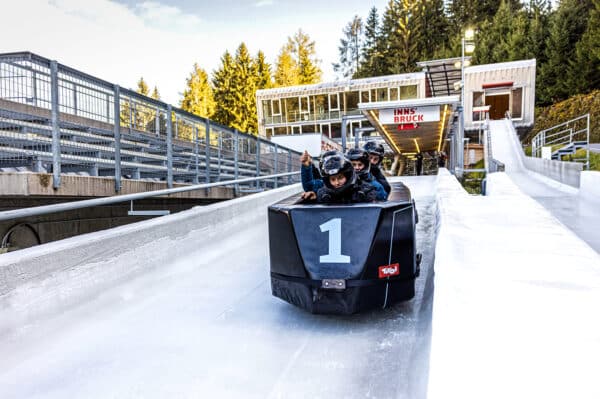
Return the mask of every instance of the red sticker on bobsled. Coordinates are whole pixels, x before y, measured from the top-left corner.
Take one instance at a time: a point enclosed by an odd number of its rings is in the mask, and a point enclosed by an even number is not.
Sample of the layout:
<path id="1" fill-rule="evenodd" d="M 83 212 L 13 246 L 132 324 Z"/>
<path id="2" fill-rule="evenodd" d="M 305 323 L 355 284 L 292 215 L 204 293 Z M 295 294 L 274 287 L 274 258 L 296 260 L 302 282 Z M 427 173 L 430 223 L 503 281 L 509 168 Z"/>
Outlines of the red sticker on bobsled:
<path id="1" fill-rule="evenodd" d="M 399 275 L 400 271 L 399 263 L 394 263 L 396 264 L 392 264 L 379 267 L 379 278 L 385 278 L 397 275 Z"/>

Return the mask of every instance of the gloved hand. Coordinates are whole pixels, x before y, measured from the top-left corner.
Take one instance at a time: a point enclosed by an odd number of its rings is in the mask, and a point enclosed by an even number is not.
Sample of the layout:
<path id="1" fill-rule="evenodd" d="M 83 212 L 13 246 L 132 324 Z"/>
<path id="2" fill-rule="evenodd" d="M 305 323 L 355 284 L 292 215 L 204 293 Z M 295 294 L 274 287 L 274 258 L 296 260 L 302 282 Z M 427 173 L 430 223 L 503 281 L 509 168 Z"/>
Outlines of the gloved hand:
<path id="1" fill-rule="evenodd" d="M 332 200 L 332 196 L 328 193 L 325 193 L 321 195 L 321 201 L 328 202 Z"/>

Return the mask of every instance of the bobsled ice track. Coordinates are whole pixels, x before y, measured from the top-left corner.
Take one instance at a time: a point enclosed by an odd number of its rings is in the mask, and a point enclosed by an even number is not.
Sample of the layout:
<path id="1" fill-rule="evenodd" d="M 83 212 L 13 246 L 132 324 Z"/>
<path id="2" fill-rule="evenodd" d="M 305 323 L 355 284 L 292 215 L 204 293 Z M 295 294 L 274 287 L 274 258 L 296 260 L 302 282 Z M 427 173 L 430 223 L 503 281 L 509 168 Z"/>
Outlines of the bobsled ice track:
<path id="1" fill-rule="evenodd" d="M 56 305 L 53 311 L 26 321 L 0 324 L 0 398 L 47 398 L 214 397 L 275 398 L 336 397 L 417 398 L 426 397 L 433 287 L 433 249 L 435 245 L 434 177 L 403 178 L 415 197 L 419 214 L 417 245 L 423 257 L 414 300 L 388 308 L 348 317 L 313 315 L 273 297 L 270 291 L 266 209 L 246 211 L 237 222 L 206 239 L 202 230 L 194 231 L 199 236 L 194 250 L 186 249 L 164 265 L 137 272 L 106 287 L 93 296 L 64 307 Z M 157 257 L 169 246 L 177 245 L 177 240 L 159 240 L 155 245 L 145 245 L 128 255 L 138 257 L 139 264 Z M 70 295 L 73 271 L 63 271 L 51 281 L 62 295 Z M 22 288 L 17 306 L 25 307 L 48 299 Z M 90 278 L 109 278 L 107 272 Z M 110 273 L 124 273 L 113 265 Z"/>

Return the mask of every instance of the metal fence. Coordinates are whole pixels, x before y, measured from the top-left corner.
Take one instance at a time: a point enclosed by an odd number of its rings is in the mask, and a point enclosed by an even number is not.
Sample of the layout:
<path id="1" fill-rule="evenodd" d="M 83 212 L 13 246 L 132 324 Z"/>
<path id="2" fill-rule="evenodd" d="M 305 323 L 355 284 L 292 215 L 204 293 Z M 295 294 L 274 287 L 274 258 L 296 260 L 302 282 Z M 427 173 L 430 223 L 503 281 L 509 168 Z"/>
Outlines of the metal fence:
<path id="1" fill-rule="evenodd" d="M 97 78 L 31 53 L 0 54 L 0 172 L 29 171 L 53 173 L 53 187 L 59 188 L 61 174 L 66 173 L 95 176 L 115 176 L 115 191 L 120 191 L 122 178 L 166 181 L 169 188 L 175 183 L 198 184 L 283 173 L 298 169 L 300 153 L 192 114 L 173 106 Z M 257 181 L 239 189 L 256 190 L 297 181 L 297 177 L 287 176 L 268 181 Z"/>
<path id="2" fill-rule="evenodd" d="M 569 156 L 569 161 L 574 161 L 583 162 L 589 170 L 589 153 L 590 131 L 590 114 L 586 114 L 541 131 L 532 139 L 532 157 L 543 157 L 544 147 L 548 148 L 548 157 L 557 160 L 563 160 L 562 156 Z M 585 157 L 579 156 L 574 156 L 578 150 L 585 148 Z"/>

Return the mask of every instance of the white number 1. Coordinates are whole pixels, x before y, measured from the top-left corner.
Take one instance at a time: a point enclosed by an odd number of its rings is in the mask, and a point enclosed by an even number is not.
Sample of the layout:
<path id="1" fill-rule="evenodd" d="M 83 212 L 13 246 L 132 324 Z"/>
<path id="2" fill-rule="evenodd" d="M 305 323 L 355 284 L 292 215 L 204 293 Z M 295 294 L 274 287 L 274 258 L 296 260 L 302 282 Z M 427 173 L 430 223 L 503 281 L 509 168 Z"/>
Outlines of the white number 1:
<path id="1" fill-rule="evenodd" d="M 329 232 L 328 236 L 329 246 L 327 255 L 320 255 L 320 263 L 350 263 L 350 256 L 341 254 L 341 218 L 334 218 L 318 226 L 322 232 Z"/>

